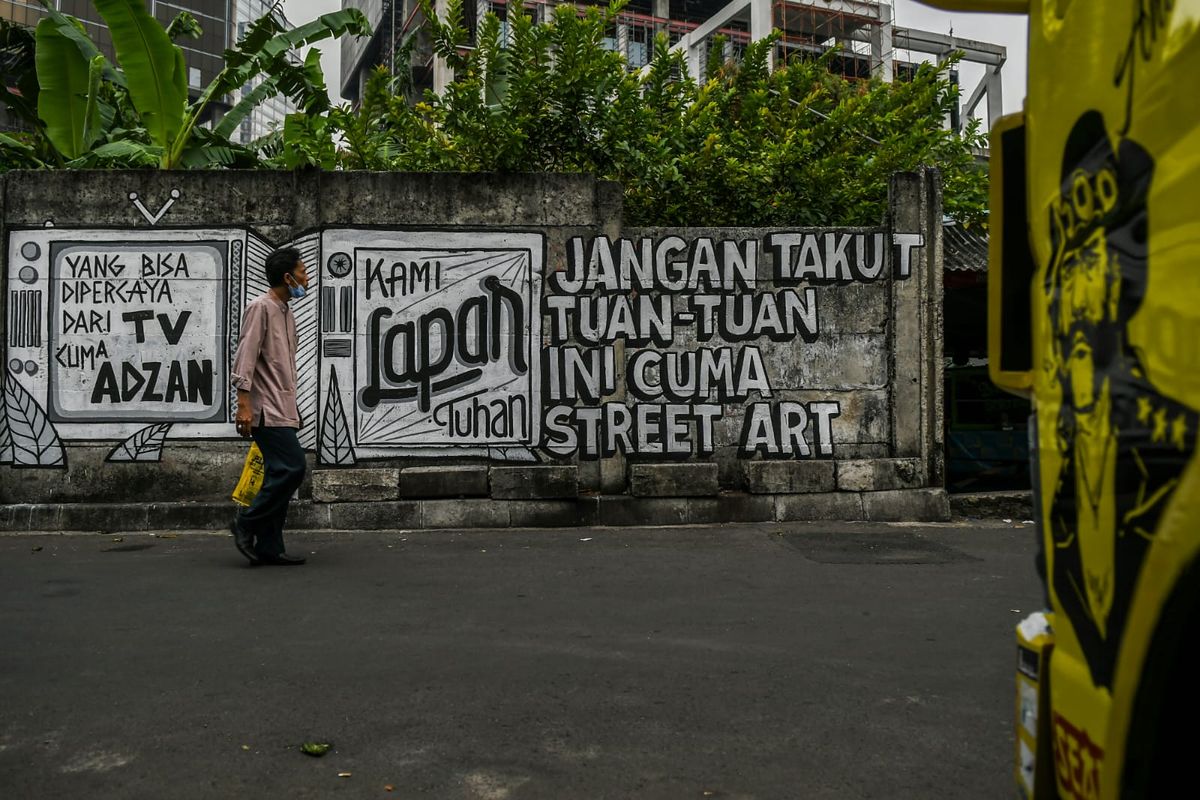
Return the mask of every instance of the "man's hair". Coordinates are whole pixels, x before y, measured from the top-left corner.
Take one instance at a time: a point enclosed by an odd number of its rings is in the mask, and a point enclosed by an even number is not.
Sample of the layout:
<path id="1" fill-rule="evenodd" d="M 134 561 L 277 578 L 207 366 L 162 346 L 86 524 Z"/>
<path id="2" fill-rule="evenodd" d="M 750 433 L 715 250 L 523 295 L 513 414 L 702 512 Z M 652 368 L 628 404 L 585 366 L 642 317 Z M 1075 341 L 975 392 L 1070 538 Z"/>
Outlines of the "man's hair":
<path id="1" fill-rule="evenodd" d="M 295 248 L 290 247 L 279 249 L 271 253 L 266 260 L 265 267 L 265 275 L 268 283 L 272 288 L 285 284 L 284 276 L 294 270 L 300 262 L 300 252 Z"/>

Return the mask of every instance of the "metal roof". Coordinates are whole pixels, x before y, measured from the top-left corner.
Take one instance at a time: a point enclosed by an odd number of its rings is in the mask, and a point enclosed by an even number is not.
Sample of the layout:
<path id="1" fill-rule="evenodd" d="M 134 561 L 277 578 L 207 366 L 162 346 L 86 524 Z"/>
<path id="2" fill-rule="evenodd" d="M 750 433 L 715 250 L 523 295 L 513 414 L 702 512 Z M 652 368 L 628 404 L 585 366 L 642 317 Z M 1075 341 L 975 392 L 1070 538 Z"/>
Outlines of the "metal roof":
<path id="1" fill-rule="evenodd" d="M 969 230 L 958 224 L 945 224 L 943 228 L 943 264 L 945 270 L 958 271 L 986 272 L 988 260 L 988 234 L 979 228 Z"/>

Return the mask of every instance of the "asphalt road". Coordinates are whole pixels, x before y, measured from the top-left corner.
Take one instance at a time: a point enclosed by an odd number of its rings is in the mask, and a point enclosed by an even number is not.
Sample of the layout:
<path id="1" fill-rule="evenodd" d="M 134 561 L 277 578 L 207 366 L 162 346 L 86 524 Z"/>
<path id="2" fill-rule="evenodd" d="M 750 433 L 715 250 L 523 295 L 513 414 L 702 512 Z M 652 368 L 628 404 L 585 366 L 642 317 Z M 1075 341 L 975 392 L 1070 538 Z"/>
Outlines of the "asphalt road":
<path id="1" fill-rule="evenodd" d="M 1038 602 L 1031 529 L 997 524 L 972 527 L 805 524 L 635 530 L 291 534 L 290 549 L 311 558 L 303 568 L 248 568 L 226 534 L 0 536 L 0 798 L 555 798 L 1012 798 L 1013 625 Z M 307 740 L 334 744 L 328 755 L 315 759 L 297 750 Z"/>

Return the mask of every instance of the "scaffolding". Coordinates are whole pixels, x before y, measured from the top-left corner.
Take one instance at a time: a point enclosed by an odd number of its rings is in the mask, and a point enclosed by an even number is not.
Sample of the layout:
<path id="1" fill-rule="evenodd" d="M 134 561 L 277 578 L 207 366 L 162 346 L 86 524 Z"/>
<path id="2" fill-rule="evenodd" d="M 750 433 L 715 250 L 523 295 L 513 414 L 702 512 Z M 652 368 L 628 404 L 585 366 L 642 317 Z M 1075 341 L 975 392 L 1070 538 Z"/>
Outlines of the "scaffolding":
<path id="1" fill-rule="evenodd" d="M 616 16 L 606 46 L 623 54 L 630 69 L 643 69 L 652 58 L 655 36 L 663 32 L 672 48 L 688 50 L 690 74 L 700 79 L 715 39 L 720 36 L 723 42 L 722 60 L 739 60 L 746 46 L 775 27 L 782 34 L 771 55 L 772 62 L 781 64 L 794 57 L 818 57 L 837 44 L 842 49 L 830 62 L 830 69 L 846 77 L 865 78 L 871 76 L 873 44 L 879 39 L 879 30 L 891 21 L 890 6 L 866 0 L 766 0 L 760 3 L 746 3 L 738 13 L 725 14 L 717 24 L 709 24 L 714 16 L 731 7 L 709 2 L 678 3 L 675 9 L 665 0 L 644 0 L 639 4 L 631 4 Z M 407 35 L 420 35 L 425 20 L 413 0 L 387 0 L 377 27 L 382 44 L 377 62 L 387 64 L 394 72 L 395 51 Z M 466 25 L 473 38 L 479 21 L 489 12 L 500 18 L 502 35 L 507 35 L 508 0 L 478 0 L 463 7 Z M 419 38 L 413 54 L 414 84 L 437 86 L 438 80 L 429 80 L 436 65 L 428 40 Z M 549 20 L 558 0 L 526 0 L 523 11 L 539 22 Z M 762 32 L 755 30 L 755 11 L 762 18 L 761 8 L 769 8 Z M 587 3 L 580 3 L 578 11 L 584 14 Z"/>
<path id="2" fill-rule="evenodd" d="M 955 52 L 962 53 L 964 62 L 983 66 L 983 75 L 963 105 L 947 116 L 946 125 L 957 131 L 986 97 L 987 124 L 989 128 L 1003 112 L 1001 70 L 1006 60 L 1006 49 L 999 45 L 916 29 L 895 27 L 891 3 L 868 0 L 732 0 L 672 46 L 675 51 L 686 52 L 690 72 L 701 77 L 712 35 L 734 22 L 747 23 L 751 41 L 759 41 L 777 30 L 780 35 L 767 67 L 785 64 L 791 59 L 820 57 L 837 48 L 828 60 L 830 71 L 852 79 L 877 78 L 889 83 L 895 76 L 905 80 L 915 69 L 917 64 L 895 59 L 898 51 L 927 55 L 941 62 Z M 950 80 L 958 82 L 958 71 L 950 71 Z"/>
<path id="3" fill-rule="evenodd" d="M 718 10 L 674 44 L 674 49 L 687 53 L 689 66 L 693 73 L 700 76 L 715 35 L 731 26 L 747 31 L 751 41 L 759 41 L 777 30 L 779 36 L 769 55 L 769 66 L 782 65 L 793 59 L 822 57 L 836 47 L 837 51 L 828 61 L 831 71 L 849 78 L 867 78 L 874 75 L 891 80 L 890 44 L 888 38 L 892 16 L 890 4 L 868 0 L 734 0 Z"/>
<path id="4" fill-rule="evenodd" d="M 655 38 L 659 33 L 665 34 L 669 45 L 674 45 L 701 25 L 700 21 L 657 15 L 628 7 L 615 16 L 609 35 L 603 42 L 607 48 L 621 53 L 631 70 L 640 69 L 648 65 L 652 57 Z M 480 0 L 474 14 L 468 13 L 467 27 L 474 33 L 475 22 L 489 12 L 495 14 L 501 22 L 502 37 L 507 35 L 508 0 Z M 730 57 L 736 58 L 751 40 L 749 29 L 735 20 L 715 32 L 724 36 Z M 548 21 L 558 3 L 553 0 L 525 0 L 522 8 L 538 22 Z M 587 4 L 581 3 L 576 6 L 578 14 L 586 13 Z"/>
<path id="5" fill-rule="evenodd" d="M 775 63 L 784 64 L 795 58 L 812 59 L 823 56 L 836 48 L 837 53 L 828 59 L 828 70 L 847 78 L 866 79 L 881 72 L 884 57 L 881 46 L 873 54 L 872 44 L 881 39 L 884 25 L 891 22 L 891 7 L 881 3 L 815 3 L 810 0 L 776 0 L 772 7 L 773 26 L 780 31 L 780 38 L 775 48 Z"/>
<path id="6" fill-rule="evenodd" d="M 737 61 L 747 46 L 778 31 L 778 37 L 767 58 L 771 69 L 797 59 L 826 58 L 829 71 L 849 79 L 877 78 L 887 82 L 910 75 L 916 65 L 896 59 L 896 51 L 910 51 L 943 59 L 956 51 L 964 52 L 964 61 L 984 65 L 984 75 L 960 109 L 947 118 L 947 125 L 958 130 L 963 120 L 969 118 L 985 97 L 989 125 L 1000 115 L 1002 107 L 1000 72 L 1007 55 L 1003 46 L 893 25 L 893 9 L 888 0 L 633 0 L 614 20 L 604 45 L 622 54 L 631 70 L 647 70 L 657 34 L 665 34 L 671 50 L 685 54 L 689 74 L 703 81 L 712 49 L 719 35 L 723 44 L 722 61 Z M 387 65 L 395 75 L 397 50 L 409 35 L 417 37 L 409 59 L 412 87 L 442 92 L 453 78 L 447 65 L 433 53 L 426 23 L 414 0 L 384 0 L 376 30 L 374 63 Z M 466 0 L 463 16 L 473 42 L 479 23 L 489 11 L 499 17 L 503 40 L 508 38 L 509 0 Z M 549 20 L 559 0 L 524 0 L 523 11 L 538 23 Z M 438 14 L 445 14 L 446 0 L 434 0 Z M 582 15 L 592 3 L 580 2 L 575 10 Z"/>

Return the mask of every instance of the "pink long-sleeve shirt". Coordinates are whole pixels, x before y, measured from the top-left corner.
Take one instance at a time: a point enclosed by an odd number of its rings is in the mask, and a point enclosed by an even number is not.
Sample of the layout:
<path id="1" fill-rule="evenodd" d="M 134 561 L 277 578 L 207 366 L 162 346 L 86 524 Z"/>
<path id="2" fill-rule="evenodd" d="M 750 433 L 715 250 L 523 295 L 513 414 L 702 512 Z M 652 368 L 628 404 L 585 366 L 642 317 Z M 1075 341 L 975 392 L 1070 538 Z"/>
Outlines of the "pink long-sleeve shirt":
<path id="1" fill-rule="evenodd" d="M 281 302 L 273 292 L 269 291 L 247 305 L 242 319 L 239 342 L 231 373 L 231 382 L 237 389 L 249 392 L 254 426 L 300 428 L 300 421 L 296 399 L 297 379 L 296 360 L 297 336 L 295 319 L 286 302 Z"/>

